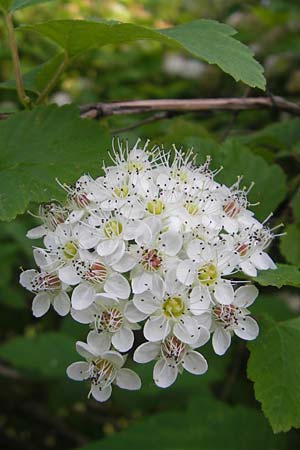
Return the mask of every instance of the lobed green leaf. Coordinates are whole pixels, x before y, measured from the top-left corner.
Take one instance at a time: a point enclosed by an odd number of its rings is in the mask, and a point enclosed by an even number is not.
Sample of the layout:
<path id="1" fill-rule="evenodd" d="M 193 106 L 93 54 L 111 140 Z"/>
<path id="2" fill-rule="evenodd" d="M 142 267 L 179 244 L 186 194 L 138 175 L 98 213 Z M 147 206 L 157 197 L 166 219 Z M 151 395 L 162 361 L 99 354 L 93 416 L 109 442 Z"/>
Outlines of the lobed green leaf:
<path id="1" fill-rule="evenodd" d="M 92 48 L 100 47 L 109 44 L 116 44 L 139 40 L 157 40 L 167 44 L 179 47 L 186 50 L 195 56 L 211 64 L 216 64 L 225 72 L 231 75 L 236 81 L 240 80 L 253 87 L 265 89 L 265 80 L 262 67 L 254 58 L 250 49 L 231 36 L 237 32 L 230 27 L 212 20 L 206 20 L 202 19 L 163 30 L 155 30 L 132 24 L 113 21 L 56 20 L 33 25 L 24 26 L 19 29 L 35 31 L 48 38 L 65 50 L 70 57 L 76 56 Z"/>
<path id="2" fill-rule="evenodd" d="M 117 450 L 135 448 L 137 444 L 145 450 L 151 450 L 155 448 L 165 450 L 197 450 L 201 449 L 210 450 L 253 450 L 265 450 L 266 448 L 276 450 L 283 449 L 283 439 L 273 435 L 262 415 L 253 409 L 242 406 L 230 406 L 215 399 L 205 392 L 195 390 L 194 399 L 187 410 L 160 413 L 141 420 L 125 430 L 102 441 L 95 442 L 84 447 L 80 450 L 98 450 L 101 446 L 107 450 Z"/>
<path id="3" fill-rule="evenodd" d="M 61 108 L 54 105 L 46 107 L 39 107 L 32 111 L 17 113 L 12 117 L 0 123 L 0 220 L 8 221 L 25 212 L 31 202 L 41 202 L 48 201 L 52 198 L 64 199 L 64 193 L 57 183 L 56 177 L 62 182 L 71 183 L 84 173 L 99 174 L 103 160 L 107 158 L 107 150 L 110 146 L 110 138 L 107 132 L 95 122 L 80 119 L 78 109 L 73 106 L 65 106 Z"/>
<path id="4" fill-rule="evenodd" d="M 277 264 L 277 269 L 273 270 L 273 269 L 268 270 L 260 271 L 257 277 L 251 279 L 263 286 L 273 286 L 279 288 L 283 286 L 287 286 L 298 287 L 300 286 L 300 270 L 296 267 L 291 265 L 285 264 Z"/>
<path id="5" fill-rule="evenodd" d="M 237 176 L 242 176 L 241 189 L 243 186 L 249 187 L 253 181 L 254 185 L 250 192 L 248 197 L 250 202 L 254 204 L 259 203 L 251 208 L 258 219 L 262 220 L 278 207 L 285 197 L 287 191 L 286 184 L 286 178 L 282 169 L 277 164 L 269 164 L 260 156 L 253 154 L 251 150 L 234 140 L 230 140 L 220 147 L 216 145 L 207 146 L 206 141 L 196 138 L 192 138 L 187 140 L 188 144 L 193 147 L 196 154 L 198 164 L 204 161 L 208 153 L 212 158 L 212 168 L 219 168 L 221 165 L 224 168 L 217 177 L 218 181 L 222 182 L 230 186 L 237 181 Z M 266 189 L 266 185 L 272 186 L 272 189 Z"/>
<path id="6" fill-rule="evenodd" d="M 261 402 L 263 411 L 270 422 L 274 432 L 288 431 L 293 427 L 297 428 L 300 427 L 300 386 L 299 382 L 300 372 L 299 345 L 300 347 L 300 316 L 297 318 L 277 323 L 273 319 L 267 318 L 260 322 L 261 329 L 259 339 L 248 344 L 250 351 L 250 357 L 248 363 L 248 377 L 254 382 L 255 396 Z"/>
<path id="7" fill-rule="evenodd" d="M 291 224 L 285 227 L 286 234 L 280 238 L 280 248 L 281 254 L 285 257 L 286 261 L 296 266 L 300 266 L 300 225 L 296 224 Z"/>

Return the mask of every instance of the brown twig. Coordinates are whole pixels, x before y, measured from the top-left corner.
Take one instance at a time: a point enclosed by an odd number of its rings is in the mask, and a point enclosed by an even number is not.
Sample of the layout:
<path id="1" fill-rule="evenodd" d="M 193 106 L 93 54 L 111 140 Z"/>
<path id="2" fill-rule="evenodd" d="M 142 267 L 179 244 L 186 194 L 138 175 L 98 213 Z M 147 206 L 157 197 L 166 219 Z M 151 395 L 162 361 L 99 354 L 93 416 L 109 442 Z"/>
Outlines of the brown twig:
<path id="1" fill-rule="evenodd" d="M 135 100 L 106 103 L 100 103 L 84 105 L 80 107 L 81 118 L 98 119 L 102 117 L 117 115 L 127 115 L 151 112 L 158 112 L 181 113 L 185 112 L 237 111 L 249 110 L 268 109 L 287 112 L 293 115 L 300 116 L 300 104 L 289 101 L 281 97 L 275 96 L 270 97 L 228 98 L 192 99 L 171 99 L 149 100 Z M 0 120 L 8 118 L 11 114 L 6 113 L 1 113 Z M 151 118 L 150 121 L 156 119 Z"/>
<path id="2" fill-rule="evenodd" d="M 119 115 L 125 115 L 159 111 L 177 112 L 208 111 L 221 111 L 219 110 L 236 111 L 262 109 L 273 109 L 275 103 L 278 110 L 288 112 L 294 115 L 300 115 L 300 104 L 289 101 L 277 96 L 271 98 L 267 97 L 231 98 L 195 99 L 181 99 L 139 100 L 92 104 L 86 105 L 80 107 L 81 117 L 95 119 L 108 116 Z"/>

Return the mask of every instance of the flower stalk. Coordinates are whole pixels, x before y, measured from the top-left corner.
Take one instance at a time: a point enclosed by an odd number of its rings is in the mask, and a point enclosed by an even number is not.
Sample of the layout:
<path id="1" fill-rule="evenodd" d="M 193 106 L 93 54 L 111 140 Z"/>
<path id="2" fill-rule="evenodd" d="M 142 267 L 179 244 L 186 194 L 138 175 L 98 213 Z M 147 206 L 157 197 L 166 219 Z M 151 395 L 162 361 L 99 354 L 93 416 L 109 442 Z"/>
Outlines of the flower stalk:
<path id="1" fill-rule="evenodd" d="M 5 13 L 4 16 L 7 29 L 8 33 L 8 38 L 12 59 L 15 74 L 17 93 L 18 93 L 18 97 L 21 103 L 26 109 L 30 108 L 30 99 L 25 93 L 21 71 L 19 55 L 15 34 L 13 22 L 12 17 L 12 13 Z"/>
<path id="2" fill-rule="evenodd" d="M 67 65 L 69 60 L 67 54 L 65 54 L 62 62 L 57 69 L 57 70 L 53 76 L 46 85 L 38 97 L 36 104 L 38 105 L 43 103 L 47 97 L 49 93 L 50 93 L 57 83 L 60 77 L 66 68 Z"/>

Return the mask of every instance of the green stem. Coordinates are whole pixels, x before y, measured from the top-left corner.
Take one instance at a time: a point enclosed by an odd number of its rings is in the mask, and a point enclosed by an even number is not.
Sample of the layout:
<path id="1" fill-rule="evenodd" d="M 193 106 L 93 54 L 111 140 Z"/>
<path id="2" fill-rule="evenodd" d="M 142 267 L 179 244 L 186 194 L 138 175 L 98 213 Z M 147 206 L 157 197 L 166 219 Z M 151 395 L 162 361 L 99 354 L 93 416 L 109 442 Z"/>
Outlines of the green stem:
<path id="1" fill-rule="evenodd" d="M 8 38 L 12 59 L 15 75 L 16 82 L 16 86 L 19 99 L 21 103 L 26 109 L 30 107 L 30 99 L 26 94 L 24 89 L 22 76 L 21 73 L 20 62 L 17 44 L 16 40 L 15 35 L 14 27 L 11 13 L 6 13 L 4 14 L 6 26 L 8 31 Z"/>
<path id="2" fill-rule="evenodd" d="M 64 59 L 53 76 L 46 85 L 42 91 L 39 95 L 37 100 L 36 103 L 38 105 L 44 102 L 44 101 L 53 88 L 57 83 L 60 77 L 66 68 L 69 62 L 67 54 L 66 53 Z"/>

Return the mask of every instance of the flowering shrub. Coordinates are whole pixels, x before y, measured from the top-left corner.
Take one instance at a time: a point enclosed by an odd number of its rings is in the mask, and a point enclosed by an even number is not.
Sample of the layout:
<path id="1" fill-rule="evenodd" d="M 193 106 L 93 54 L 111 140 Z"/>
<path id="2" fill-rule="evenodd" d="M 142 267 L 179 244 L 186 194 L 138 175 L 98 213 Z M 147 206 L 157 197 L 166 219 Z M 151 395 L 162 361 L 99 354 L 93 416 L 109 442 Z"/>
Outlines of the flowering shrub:
<path id="1" fill-rule="evenodd" d="M 192 151 L 185 153 L 174 148 L 166 153 L 158 146 L 150 147 L 149 140 L 142 146 L 139 139 L 132 149 L 120 141 L 114 142 L 111 154 L 113 165 L 104 168 L 104 175 L 94 179 L 88 175 L 83 175 L 71 186 L 60 184 L 67 194 L 65 205 L 54 201 L 40 206 L 39 215 L 43 224 L 27 232 L 30 239 L 43 238 L 44 248 L 34 247 L 33 253 L 38 270 L 32 269 L 21 272 L 20 283 L 35 295 L 32 306 L 34 316 L 41 317 L 48 311 L 51 305 L 60 316 L 71 314 L 73 319 L 88 326 L 87 343 L 78 341 L 76 345 L 78 353 L 87 361 L 75 362 L 67 368 L 67 375 L 74 380 L 91 380 L 91 396 L 102 402 L 110 397 L 113 383 L 123 389 L 135 390 L 141 387 L 140 377 L 132 370 L 124 367 L 127 353 L 134 348 L 133 358 L 136 363 L 146 363 L 156 359 L 153 376 L 156 385 L 163 388 L 170 386 L 184 369 L 195 375 L 202 375 L 208 370 L 207 362 L 198 349 L 211 339 L 215 354 L 223 355 L 229 347 L 233 335 L 245 340 L 255 340 L 259 331 L 257 323 L 250 315 L 249 308 L 259 294 L 257 288 L 248 281 L 243 281 L 240 272 L 249 277 L 257 276 L 257 270 L 276 269 L 275 265 L 265 250 L 275 236 L 273 230 L 256 219 L 246 198 L 250 188 L 242 187 L 242 177 L 229 187 L 217 182 L 215 178 L 219 171 L 209 170 L 210 158 L 201 166 L 196 167 Z M 140 339 L 141 331 L 146 341 L 138 346 L 134 343 L 136 330 Z"/>

